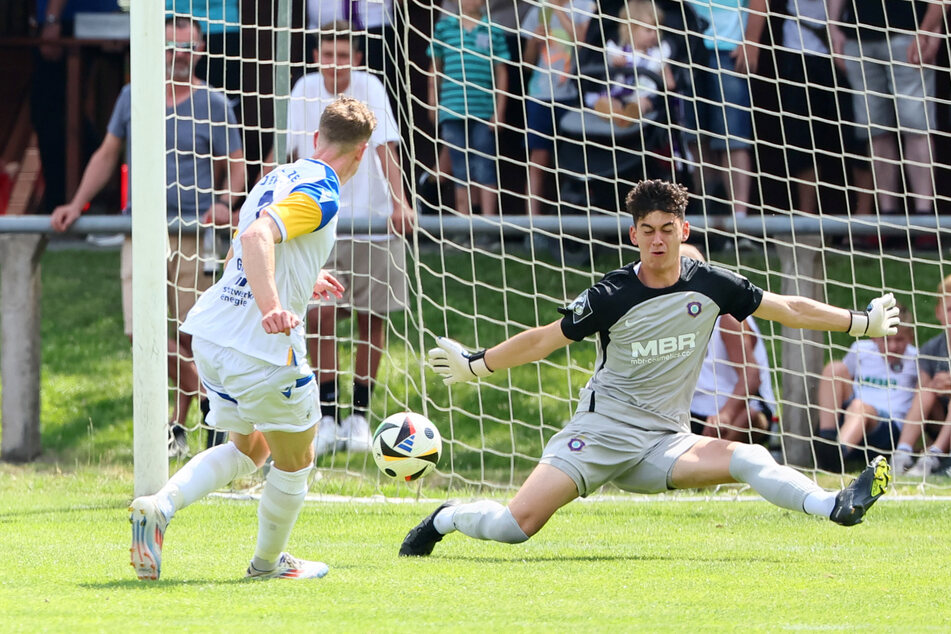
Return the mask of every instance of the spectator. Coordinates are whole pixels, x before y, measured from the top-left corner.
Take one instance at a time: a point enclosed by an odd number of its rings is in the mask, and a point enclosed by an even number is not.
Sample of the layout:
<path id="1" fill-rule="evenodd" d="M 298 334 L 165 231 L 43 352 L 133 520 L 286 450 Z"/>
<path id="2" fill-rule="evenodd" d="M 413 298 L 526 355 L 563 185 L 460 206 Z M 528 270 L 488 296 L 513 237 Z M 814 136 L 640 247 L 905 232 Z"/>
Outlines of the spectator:
<path id="1" fill-rule="evenodd" d="M 703 135 L 689 140 L 690 153 L 699 161 L 701 169 L 695 172 L 695 190 L 703 192 L 704 200 L 709 200 L 711 183 L 721 182 L 727 194 L 726 199 L 734 204 L 732 211 L 736 217 L 746 217 L 751 198 L 753 177 L 751 97 L 748 75 L 757 72 L 760 40 L 765 23 L 766 0 L 738 0 L 728 3 L 721 0 L 689 0 L 703 29 L 702 36 L 704 47 L 697 50 L 701 58 L 691 60 L 694 68 L 692 94 L 688 95 L 685 124 L 688 128 L 702 131 Z M 715 172 L 711 169 L 715 162 L 721 168 Z"/>
<path id="2" fill-rule="evenodd" d="M 552 162 L 555 131 L 562 115 L 578 102 L 579 90 L 577 74 L 577 43 L 585 41 L 587 26 L 596 5 L 591 0 L 550 0 L 545 3 L 531 8 L 521 23 L 521 35 L 525 41 L 523 62 L 533 67 L 525 102 L 525 113 L 529 159 L 528 213 L 533 215 L 542 213 L 543 203 L 549 199 L 545 192 L 546 171 Z"/>
<path id="3" fill-rule="evenodd" d="M 807 213 L 820 213 L 818 178 L 822 154 L 841 158 L 843 167 L 850 166 L 857 191 L 854 212 L 860 215 L 873 213 L 873 185 L 871 169 L 862 158 L 868 155 L 867 142 L 856 138 L 854 126 L 842 124 L 854 120 L 852 101 L 848 93 L 839 89 L 846 82 L 836 71 L 828 44 L 826 4 L 823 0 L 789 0 L 782 31 L 782 46 L 775 50 L 780 103 L 779 110 L 782 115 L 782 141 L 787 148 L 786 163 L 795 196 L 794 208 Z"/>
<path id="4" fill-rule="evenodd" d="M 861 1 L 831 0 L 829 7 L 829 35 L 838 63 L 842 64 L 853 88 L 854 110 L 860 130 L 870 137 L 879 214 L 905 213 L 900 186 L 901 166 L 905 165 L 915 213 L 934 213 L 933 158 L 930 135 L 934 114 L 935 79 L 934 62 L 942 39 L 944 4 L 898 0 L 865 0 Z"/>
<path id="5" fill-rule="evenodd" d="M 399 49 L 394 27 L 394 9 L 392 0 L 307 0 L 307 26 L 310 31 L 320 30 L 330 23 L 340 21 L 348 23 L 353 31 L 364 31 L 366 36 L 361 52 L 368 69 L 378 75 L 392 95 L 396 87 L 396 70 L 401 67 L 399 61 L 403 56 Z"/>
<path id="6" fill-rule="evenodd" d="M 195 75 L 217 89 L 222 89 L 233 95 L 232 105 L 236 110 L 236 114 L 240 115 L 239 103 L 242 84 L 241 23 L 239 0 L 166 0 L 166 11 L 194 18 L 205 35 L 206 45 L 206 54 L 200 58 L 195 70 Z"/>
<path id="7" fill-rule="evenodd" d="M 671 90 L 676 86 L 672 72 L 665 62 L 670 56 L 671 50 L 669 44 L 658 42 L 658 23 L 664 19 L 664 13 L 646 0 L 630 0 L 619 12 L 618 42 L 609 39 L 605 46 L 608 65 L 614 70 L 609 76 L 608 90 L 598 93 L 593 93 L 585 95 L 585 103 L 621 127 L 628 127 L 645 114 L 654 109 L 653 100 L 660 94 L 656 82 L 638 71 L 647 70 L 661 78 L 666 89 Z"/>
<path id="8" fill-rule="evenodd" d="M 865 460 L 865 450 L 871 447 L 884 454 L 893 451 L 916 392 L 918 377 L 916 358 L 919 350 L 913 345 L 914 331 L 908 323 L 912 317 L 906 308 L 900 306 L 899 316 L 902 322 L 896 335 L 858 340 L 852 344 L 846 356 L 841 361 L 831 361 L 824 369 L 818 391 L 819 419 L 819 440 L 815 445 L 818 466 L 828 471 L 840 472 L 847 461 L 854 456 Z"/>
<path id="9" fill-rule="evenodd" d="M 39 46 L 35 56 L 30 99 L 30 113 L 32 126 L 36 133 L 42 167 L 44 186 L 42 209 L 48 213 L 67 201 L 65 148 L 66 130 L 66 63 L 62 47 L 51 44 Z M 73 37 L 75 14 L 81 12 L 119 12 L 117 0 L 36 0 L 36 18 L 39 39 L 55 43 L 61 38 Z M 83 137 L 95 137 L 91 124 L 86 123 Z"/>
<path id="10" fill-rule="evenodd" d="M 232 210 L 244 192 L 243 152 L 233 112 L 222 94 L 209 88 L 194 75 L 195 64 L 204 47 L 201 31 L 193 20 L 182 16 L 166 20 L 165 33 L 170 47 L 166 51 L 167 76 L 172 80 L 166 83 L 166 143 L 167 212 L 169 219 L 179 218 L 186 223 L 200 222 L 223 226 L 231 226 Z M 199 390 L 198 375 L 192 360 L 191 337 L 177 330 L 199 294 L 214 281 L 201 270 L 198 254 L 198 231 L 186 227 L 170 236 L 171 255 L 167 264 L 169 309 L 174 320 L 174 335 L 169 341 L 169 378 L 177 388 L 175 406 L 171 423 L 170 454 L 183 457 L 188 451 L 184 428 L 191 401 Z M 87 165 L 77 192 L 70 202 L 55 209 L 50 222 L 56 231 L 65 231 L 81 214 L 86 203 L 97 194 L 117 167 L 125 140 L 127 163 L 131 158 L 130 142 L 131 120 L 131 89 L 126 84 L 116 102 L 105 138 Z M 127 237 L 122 247 L 121 272 L 125 332 L 132 339 L 132 268 L 131 239 Z"/>
<path id="11" fill-rule="evenodd" d="M 933 473 L 951 474 L 951 465 L 941 457 L 947 453 L 951 444 L 951 399 L 951 357 L 948 346 L 948 337 L 951 332 L 951 274 L 938 285 L 938 300 L 935 308 L 937 320 L 945 330 L 920 346 L 918 362 L 918 391 L 914 398 L 892 459 L 896 475 L 908 474 L 923 477 Z M 933 440 L 922 457 L 915 461 L 912 454 L 914 447 L 927 433 Z M 937 424 L 930 421 L 942 421 Z"/>
<path id="12" fill-rule="evenodd" d="M 413 230 L 414 212 L 404 196 L 398 155 L 399 131 L 382 82 L 375 76 L 354 68 L 360 66 L 362 57 L 346 21 L 323 26 L 319 40 L 313 39 L 312 61 L 320 67 L 320 72 L 303 76 L 293 87 L 288 115 L 288 147 L 292 158 L 311 156 L 314 150 L 312 130 L 316 129 L 324 111 L 340 95 L 352 97 L 366 104 L 379 122 L 370 138 L 368 148 L 352 180 L 341 186 L 338 216 L 342 222 L 354 221 L 356 228 L 374 218 L 389 218 L 394 235 L 372 235 L 356 233 L 344 227 L 338 230 L 338 238 L 327 266 L 346 288 L 343 301 L 312 306 L 308 312 L 309 352 L 318 382 L 322 419 L 315 442 L 318 456 L 338 450 L 367 452 L 370 444 L 368 413 L 372 388 L 385 344 L 385 332 L 388 315 L 405 308 L 407 292 L 404 241 L 397 236 Z M 338 423 L 338 368 L 335 336 L 337 320 L 354 313 L 360 333 L 355 352 L 352 414 Z"/>
<path id="13" fill-rule="evenodd" d="M 741 323 L 727 313 L 718 318 L 705 353 L 696 389 L 690 407 L 692 433 L 721 438 L 726 440 L 750 443 L 759 442 L 770 426 L 776 407 L 769 362 L 765 345 L 755 320 L 750 316 Z M 681 255 L 704 262 L 704 258 L 698 249 L 691 245 L 681 244 Z"/>
<path id="14" fill-rule="evenodd" d="M 456 180 L 455 200 L 457 213 L 465 215 L 472 213 L 467 189 L 470 184 L 478 189 L 482 215 L 496 215 L 498 202 L 496 167 L 493 158 L 496 154 L 495 136 L 497 124 L 502 122 L 507 101 L 508 79 L 504 61 L 511 59 L 504 35 L 500 29 L 490 23 L 485 13 L 485 0 L 459 0 L 459 15 L 444 14 L 436 24 L 428 53 L 431 57 L 429 94 L 430 116 L 437 117 L 443 140 L 449 145 L 453 175 Z"/>

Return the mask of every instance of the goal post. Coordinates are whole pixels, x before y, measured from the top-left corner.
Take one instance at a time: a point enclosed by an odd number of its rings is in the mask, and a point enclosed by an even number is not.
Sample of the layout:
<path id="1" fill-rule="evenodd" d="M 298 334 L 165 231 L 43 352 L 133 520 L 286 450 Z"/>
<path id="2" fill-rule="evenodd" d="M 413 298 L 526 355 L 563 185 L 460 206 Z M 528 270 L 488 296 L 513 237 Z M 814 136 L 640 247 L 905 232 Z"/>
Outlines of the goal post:
<path id="1" fill-rule="evenodd" d="M 133 415 L 134 437 L 134 496 L 155 493 L 168 479 L 167 442 L 168 407 L 166 381 L 166 271 L 167 226 L 165 208 L 165 31 L 162 4 L 155 2 L 134 2 L 131 7 L 131 25 L 130 52 L 132 83 L 132 162 L 135 186 L 132 190 L 133 298 Z"/>
<path id="2" fill-rule="evenodd" d="M 595 362 L 595 343 L 577 343 L 536 364 L 497 373 L 487 380 L 446 388 L 426 366 L 425 355 L 437 336 L 448 336 L 471 348 L 490 346 L 525 329 L 559 319 L 558 310 L 608 272 L 638 258 L 628 239 L 629 220 L 622 199 L 633 184 L 646 177 L 674 180 L 689 186 L 692 240 L 715 263 L 738 272 L 771 292 L 802 294 L 846 308 L 861 309 L 882 292 L 893 292 L 909 310 L 914 343 L 918 347 L 942 331 L 935 317 L 939 282 L 951 273 L 947 260 L 951 226 L 948 169 L 937 157 L 951 154 L 947 41 L 936 58 L 916 65 L 883 44 L 889 66 L 920 78 L 924 96 L 904 95 L 900 107 L 924 113 L 924 133 L 906 120 L 868 122 L 884 92 L 847 83 L 882 61 L 848 47 L 841 58 L 816 49 L 829 23 L 848 31 L 849 15 L 820 17 L 807 12 L 827 3 L 799 3 L 809 10 L 757 15 L 739 8 L 743 25 L 764 17 L 756 74 L 730 67 L 704 71 L 731 58 L 728 51 L 713 55 L 704 19 L 683 2 L 644 3 L 525 0 L 491 0 L 474 32 L 462 27 L 453 2 L 365 0 L 363 17 L 389 16 L 383 23 L 350 34 L 361 51 L 376 41 L 372 60 L 358 68 L 384 84 L 399 131 L 402 185 L 419 217 L 417 230 L 405 240 L 407 309 L 388 316 L 368 415 L 371 430 L 389 414 L 410 409 L 432 418 L 445 440 L 443 460 L 422 486 L 506 491 L 518 486 L 539 458 L 546 442 L 571 416 Z M 855 340 L 844 333 L 808 333 L 758 321 L 770 364 L 777 408 L 760 438 L 778 458 L 830 482 L 854 472 L 857 456 L 840 469 L 816 469 L 821 408 L 818 393 L 825 363 L 844 358 Z M 280 1 L 267 25 L 254 24 L 260 11 L 246 11 L 241 16 L 243 77 L 271 78 L 246 82 L 240 100 L 274 114 L 275 127 L 245 123 L 245 133 L 268 138 L 280 163 L 289 135 L 312 134 L 312 129 L 291 129 L 285 109 L 317 98 L 295 95 L 292 87 L 306 74 L 324 80 L 304 41 L 319 34 L 295 2 Z M 323 487 L 331 492 L 393 492 L 368 455 L 342 452 L 316 461 Z M 341 418 L 352 412 L 359 319 L 345 317 L 336 324 L 338 407 Z M 386 232 L 386 223 L 340 219 L 338 238 Z M 951 480 L 917 475 L 900 480 L 930 494 L 951 495 Z M 458 108 L 490 108 L 504 106 L 493 126 L 458 118 Z M 205 447 L 201 416 L 195 406 L 188 422 L 192 452 Z M 867 26 L 883 43 L 904 42 L 915 30 Z M 628 25 L 657 34 L 649 52 L 635 52 Z M 555 48 L 573 40 L 572 66 L 558 68 Z M 927 451 L 944 419 L 913 445 L 916 456 Z M 252 179 L 271 147 L 246 157 Z M 145 161 L 135 161 L 136 193 L 153 172 L 140 176 Z M 854 456 L 877 451 L 864 434 Z M 841 418 L 847 403 L 839 402 L 826 412 Z M 200 259 L 220 263 L 223 253 L 201 253 Z M 889 445 L 897 443 L 897 428 L 885 432 Z M 724 90 L 730 107 L 714 108 Z M 802 39 L 796 44 L 784 34 L 792 29 Z"/>

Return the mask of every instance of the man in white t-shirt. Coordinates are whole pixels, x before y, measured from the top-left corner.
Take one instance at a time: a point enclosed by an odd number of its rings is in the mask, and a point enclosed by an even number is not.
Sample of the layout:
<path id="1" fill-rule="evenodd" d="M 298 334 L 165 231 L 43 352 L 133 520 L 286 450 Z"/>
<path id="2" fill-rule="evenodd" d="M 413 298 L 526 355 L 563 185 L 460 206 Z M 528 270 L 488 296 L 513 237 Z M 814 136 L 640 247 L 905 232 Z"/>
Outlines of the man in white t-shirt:
<path id="1" fill-rule="evenodd" d="M 323 27 L 312 49 L 312 59 L 321 72 L 304 75 L 292 88 L 288 113 L 287 149 L 291 159 L 310 155 L 313 151 L 312 131 L 317 126 L 323 111 L 339 95 L 351 96 L 367 104 L 380 122 L 370 138 L 368 150 L 352 180 L 341 187 L 338 239 L 327 267 L 347 288 L 343 301 L 314 304 L 308 312 L 308 325 L 310 358 L 316 369 L 323 421 L 315 443 L 318 456 L 338 451 L 367 452 L 370 444 L 368 417 L 371 390 L 385 345 L 385 327 L 388 314 L 405 309 L 406 297 L 405 244 L 399 236 L 412 229 L 416 214 L 404 197 L 398 154 L 399 132 L 384 86 L 378 78 L 366 72 L 352 69 L 362 63 L 357 36 L 345 22 L 334 22 Z M 335 333 L 337 319 L 352 314 L 356 316 L 359 332 L 354 354 L 352 413 L 338 423 L 338 375 Z M 370 234 L 357 228 L 368 224 L 369 220 L 389 218 L 391 234 Z"/>
<path id="2" fill-rule="evenodd" d="M 825 367 L 818 390 L 819 420 L 819 440 L 814 444 L 819 468 L 840 473 L 844 460 L 869 448 L 878 453 L 889 453 L 895 449 L 904 423 L 912 404 L 918 384 L 917 349 L 912 343 L 914 333 L 909 324 L 910 313 L 902 306 L 900 316 L 902 324 L 895 335 L 855 341 L 842 361 L 832 361 Z"/>

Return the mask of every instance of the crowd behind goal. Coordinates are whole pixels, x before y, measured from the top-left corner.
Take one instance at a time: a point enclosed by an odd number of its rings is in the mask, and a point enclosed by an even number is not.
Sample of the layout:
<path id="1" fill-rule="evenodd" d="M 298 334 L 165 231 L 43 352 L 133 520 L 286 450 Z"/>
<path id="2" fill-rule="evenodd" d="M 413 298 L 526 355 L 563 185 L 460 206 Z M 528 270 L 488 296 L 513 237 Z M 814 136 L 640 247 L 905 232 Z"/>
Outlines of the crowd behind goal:
<path id="1" fill-rule="evenodd" d="M 655 178 L 684 183 L 692 192 L 687 214 L 715 223 L 772 214 L 894 217 L 939 219 L 949 208 L 945 160 L 951 147 L 946 3 L 890 0 L 678 1 L 565 0 L 412 2 L 312 0 L 294 4 L 287 29 L 292 90 L 286 99 L 261 79 L 273 70 L 248 46 L 253 33 L 279 33 L 237 0 L 168 0 L 168 9 L 185 35 L 170 38 L 171 92 L 191 94 L 207 82 L 211 96 L 205 112 L 172 110 L 171 119 L 196 124 L 170 143 L 169 173 L 195 175 L 192 183 L 177 179 L 169 191 L 169 217 L 199 217 L 211 239 L 201 251 L 197 232 L 187 236 L 187 262 L 220 261 L 227 249 L 214 245 L 215 226 L 224 237 L 233 228 L 246 191 L 275 164 L 286 162 L 329 98 L 359 87 L 382 127 L 366 183 L 382 183 L 384 195 L 367 202 L 341 196 L 352 218 L 394 217 L 385 253 L 410 247 L 415 216 L 463 217 L 476 213 L 504 220 L 520 216 L 616 216 L 623 208 L 623 197 L 637 181 Z M 815 399 L 823 416 L 815 422 L 814 453 L 820 468 L 837 473 L 878 453 L 889 456 L 895 473 L 924 478 L 950 473 L 949 355 L 946 331 L 951 325 L 951 277 L 936 288 L 919 289 L 936 302 L 934 319 L 943 332 L 917 347 L 914 328 L 852 348 L 825 367 Z M 337 350 L 310 351 L 318 375 L 322 413 L 335 424 L 317 451 L 324 454 L 365 452 L 372 422 L 383 417 L 371 409 L 379 364 L 386 356 L 385 324 L 390 313 L 407 309 L 404 293 L 386 290 L 406 283 L 406 265 L 357 269 L 363 243 L 379 243 L 382 235 L 343 235 L 356 246 L 334 264 L 357 280 L 386 280 L 340 309 L 366 321 L 349 341 L 357 350 L 352 371 L 338 371 Z M 723 325 L 709 351 L 713 398 L 693 414 L 697 431 L 752 441 L 765 438 L 779 415 L 766 392 L 776 384 L 754 323 Z M 846 255 L 862 252 L 942 256 L 943 234 L 893 230 L 825 237 L 825 246 Z M 169 452 L 178 458 L 188 453 L 189 407 L 200 394 L 187 335 L 172 333 L 170 375 L 176 397 Z M 568 242 L 528 233 L 516 245 L 509 235 L 474 232 L 464 249 L 531 259 L 537 252 L 564 248 Z M 763 257 L 776 241 L 774 235 L 745 231 L 708 232 L 698 245 L 707 259 L 726 249 L 737 257 Z M 170 276 L 173 326 L 179 326 L 198 292 L 211 284 L 203 267 Z M 81 185 L 70 200 L 46 200 L 55 222 L 72 222 L 95 195 Z M 127 138 L 117 106 L 104 144 L 115 164 Z M 281 130 L 273 114 L 283 98 L 290 111 Z M 419 240 L 444 246 L 443 237 L 426 233 Z M 560 253 L 562 265 L 591 265 Z M 187 144 L 203 134 L 209 131 L 204 149 Z M 224 439 L 209 434 L 208 446 Z M 301 91 L 310 81 L 317 92 Z"/>

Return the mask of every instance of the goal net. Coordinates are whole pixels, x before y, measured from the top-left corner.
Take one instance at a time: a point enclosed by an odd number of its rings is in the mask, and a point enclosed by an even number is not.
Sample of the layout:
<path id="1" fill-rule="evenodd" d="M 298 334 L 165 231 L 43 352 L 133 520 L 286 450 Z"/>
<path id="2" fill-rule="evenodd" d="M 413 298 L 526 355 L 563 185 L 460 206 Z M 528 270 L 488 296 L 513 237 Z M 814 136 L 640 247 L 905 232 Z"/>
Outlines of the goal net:
<path id="1" fill-rule="evenodd" d="M 714 344 L 720 356 L 711 399 L 716 413 L 734 390 L 726 377 L 747 376 L 755 343 L 764 347 L 768 371 L 746 400 L 767 403 L 713 433 L 766 444 L 778 460 L 802 467 L 832 487 L 879 453 L 890 457 L 900 442 L 909 442 L 911 464 L 927 465 L 897 479 L 922 493 L 948 495 L 951 480 L 937 473 L 951 465 L 945 422 L 947 357 L 941 284 L 948 274 L 948 192 L 948 48 L 945 17 L 926 3 L 846 3 L 842 15 L 831 16 L 821 0 L 756 3 L 735 11 L 711 2 L 544 0 L 473 2 L 242 2 L 238 14 L 215 15 L 204 0 L 174 4 L 180 17 L 193 13 L 208 36 L 198 72 L 229 99 L 240 127 L 249 190 L 267 165 L 294 157 L 295 138 L 312 136 L 322 99 L 367 82 L 382 84 L 395 129 L 385 131 L 398 151 L 399 182 L 419 221 L 405 242 L 405 310 L 382 315 L 385 335 L 368 347 L 381 362 L 370 378 L 358 345 L 365 340 L 358 315 L 337 315 L 336 364 L 310 359 L 313 366 L 336 376 L 335 414 L 342 421 L 355 410 L 355 383 L 373 386 L 366 413 L 371 431 L 389 414 L 411 409 L 429 417 L 441 430 L 445 445 L 438 470 L 423 486 L 491 490 L 516 488 L 538 460 L 547 441 L 570 419 L 596 359 L 595 342 L 575 343 L 537 363 L 497 373 L 488 379 L 447 388 L 425 364 L 425 351 L 446 335 L 475 350 L 560 317 L 558 311 L 607 272 L 636 259 L 623 198 L 635 182 L 649 177 L 680 182 L 690 189 L 691 240 L 708 260 L 744 275 L 768 291 L 803 295 L 858 310 L 883 292 L 893 292 L 904 307 L 902 341 L 871 342 L 857 348 L 849 335 L 806 332 L 759 320 L 743 340 L 739 361 L 728 338 Z M 327 492 L 393 492 L 369 454 L 340 448 L 316 459 Z M 366 220 L 359 187 L 386 187 L 381 156 L 372 145 L 367 158 L 381 167 L 379 179 L 346 189 L 353 219 L 342 213 L 337 238 L 354 241 L 386 235 L 386 220 Z M 201 271 L 219 268 L 227 245 L 216 246 L 209 223 L 182 224 L 203 246 L 196 256 Z M 322 47 L 333 39 L 327 23 L 350 20 L 355 69 L 348 71 Z M 185 421 L 191 452 L 206 445 L 200 410 L 194 405 Z M 916 406 L 926 406 L 924 434 L 902 436 L 902 424 Z M 235 189 L 225 169 L 209 193 L 225 198 Z M 200 394 L 181 382 L 171 388 L 171 404 Z M 918 390 L 919 370 L 936 381 L 937 393 Z M 341 269 L 367 271 L 366 262 L 349 261 Z M 390 266 L 380 283 L 400 285 Z M 182 354 L 176 368 L 185 377 L 190 359 Z M 297 90 L 304 78 L 320 89 Z M 350 282 L 367 283 L 365 271 Z"/>

